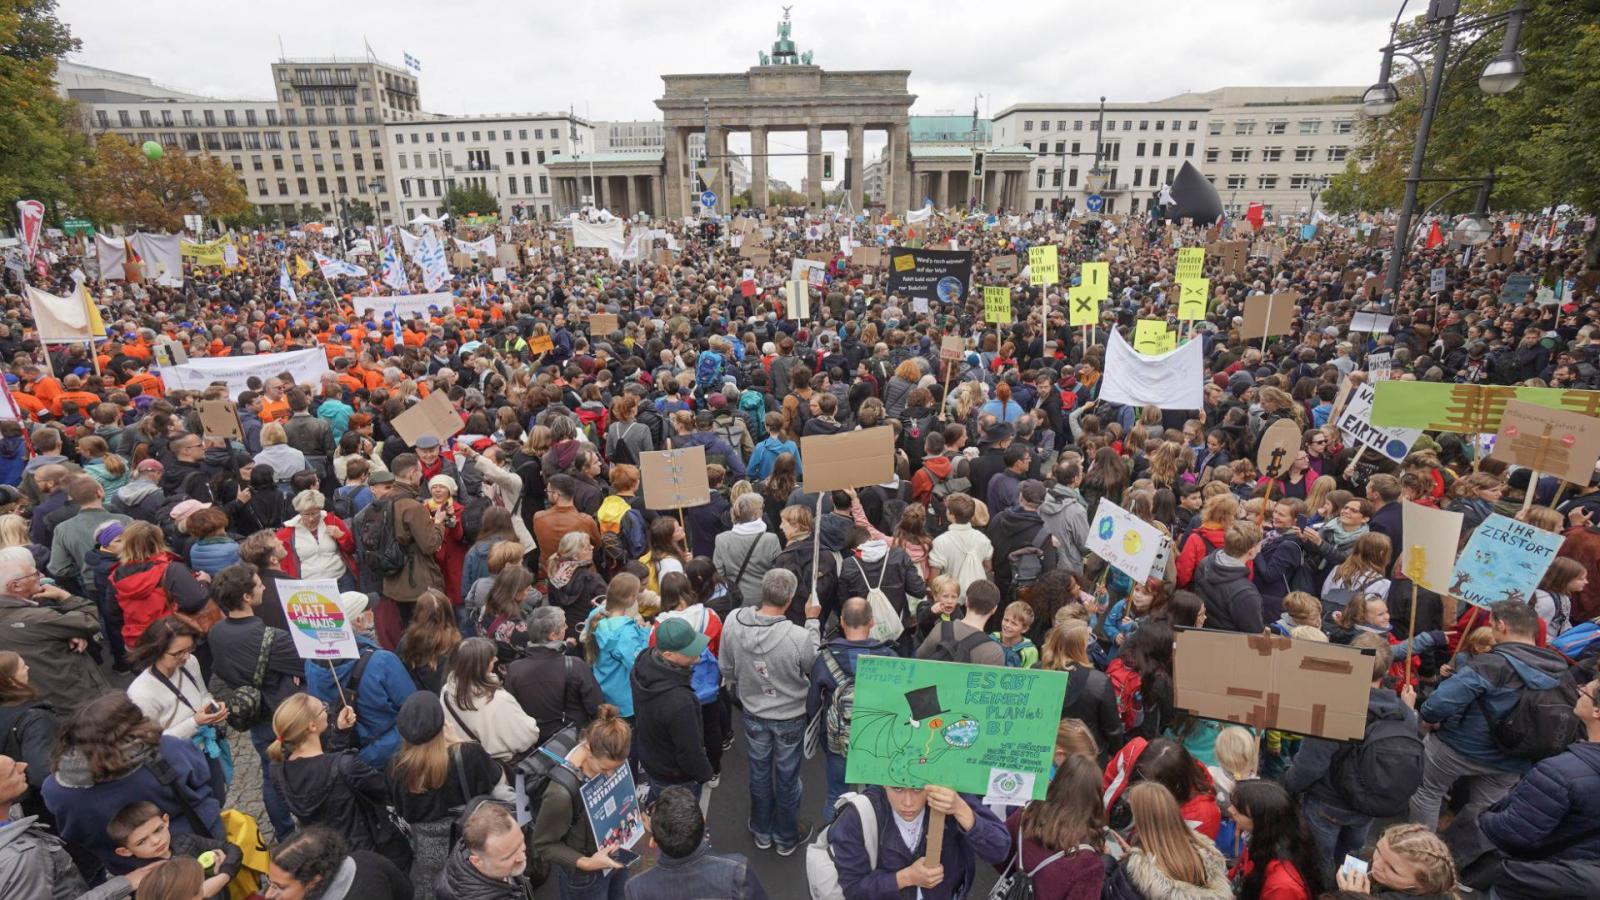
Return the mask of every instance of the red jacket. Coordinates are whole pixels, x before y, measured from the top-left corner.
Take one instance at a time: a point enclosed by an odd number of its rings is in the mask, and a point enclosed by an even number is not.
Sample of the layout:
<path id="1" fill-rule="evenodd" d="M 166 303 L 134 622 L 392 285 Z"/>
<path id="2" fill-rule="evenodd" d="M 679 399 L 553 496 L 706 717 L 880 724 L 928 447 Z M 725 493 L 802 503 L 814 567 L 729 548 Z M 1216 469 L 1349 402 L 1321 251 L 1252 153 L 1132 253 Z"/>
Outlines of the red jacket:
<path id="1" fill-rule="evenodd" d="M 1275 859 L 1268 862 L 1266 873 L 1259 896 L 1263 900 L 1311 900 L 1311 894 L 1303 878 L 1292 863 Z M 1237 870 L 1241 879 L 1249 876 L 1254 867 L 1247 848 Z"/>
<path id="2" fill-rule="evenodd" d="M 1212 841 L 1217 839 L 1221 821 L 1220 809 L 1216 801 L 1215 788 L 1208 769 L 1200 761 L 1195 761 L 1196 771 L 1195 782 L 1201 786 L 1181 807 L 1182 817 L 1200 833 Z M 1108 764 L 1103 775 L 1103 798 L 1108 813 L 1133 781 L 1139 757 L 1149 745 L 1144 738 L 1134 738 L 1127 743 Z"/>
<path id="3" fill-rule="evenodd" d="M 924 458 L 924 466 L 915 473 L 912 480 L 913 501 L 924 505 L 931 501 L 935 475 L 943 481 L 953 476 L 954 464 L 950 458 L 942 456 L 934 456 Z"/>
<path id="4" fill-rule="evenodd" d="M 1226 529 L 1203 523 L 1186 537 L 1177 561 L 1176 584 L 1179 589 L 1186 589 L 1192 581 L 1196 567 L 1212 550 L 1223 548 Z"/>
<path id="5" fill-rule="evenodd" d="M 344 520 L 331 513 L 323 512 L 323 527 L 336 526 L 341 530 L 343 536 L 334 539 L 347 571 L 353 575 L 356 571 L 356 565 L 354 557 L 355 543 L 351 527 Z M 300 563 L 294 544 L 294 526 L 284 526 L 274 532 L 287 554 L 281 565 L 281 570 L 292 578 L 300 578 Z"/>

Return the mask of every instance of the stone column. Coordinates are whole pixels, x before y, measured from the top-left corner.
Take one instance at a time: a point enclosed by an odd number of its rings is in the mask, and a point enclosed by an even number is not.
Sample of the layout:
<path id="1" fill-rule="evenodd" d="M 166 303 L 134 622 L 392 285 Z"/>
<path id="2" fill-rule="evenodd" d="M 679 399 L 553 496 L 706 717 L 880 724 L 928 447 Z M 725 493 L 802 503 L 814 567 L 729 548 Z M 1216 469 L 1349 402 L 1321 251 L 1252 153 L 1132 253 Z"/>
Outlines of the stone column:
<path id="1" fill-rule="evenodd" d="M 807 140 L 807 189 L 806 193 L 808 205 L 819 210 L 823 204 L 823 191 L 822 176 L 823 166 L 822 155 L 823 149 L 821 129 L 819 125 L 809 125 L 806 130 Z"/>
<path id="2" fill-rule="evenodd" d="M 908 124 L 905 120 L 889 125 L 889 140 L 892 168 L 892 183 L 889 193 L 896 198 L 896 203 L 889 208 L 901 214 L 913 207 L 914 203 L 919 202 L 920 198 L 912 199 L 911 162 Z"/>
<path id="3" fill-rule="evenodd" d="M 936 206 L 942 209 L 951 205 L 948 193 L 951 179 L 949 171 L 941 169 L 935 176 L 936 185 L 933 197 Z"/>
<path id="4" fill-rule="evenodd" d="M 768 187 L 769 173 L 768 144 L 768 130 L 766 125 L 752 125 L 750 129 L 751 147 L 751 205 L 757 209 L 763 209 L 769 204 L 769 191 Z"/>
<path id="5" fill-rule="evenodd" d="M 854 213 L 860 213 L 863 207 L 864 189 L 863 181 L 865 164 L 863 127 L 860 123 L 848 125 L 848 160 L 847 164 L 850 168 L 850 179 L 849 200 Z"/>
<path id="6" fill-rule="evenodd" d="M 638 193 L 637 192 L 636 176 L 630 174 L 625 176 L 626 188 L 627 207 L 626 214 L 631 217 L 639 211 Z"/>
<path id="7" fill-rule="evenodd" d="M 665 179 L 663 175 L 653 175 L 649 177 L 652 200 L 651 214 L 653 218 L 663 218 L 665 214 L 665 192 L 664 183 Z"/>
<path id="8" fill-rule="evenodd" d="M 679 218 L 686 214 L 686 189 L 684 175 L 684 168 L 686 156 L 683 130 L 678 127 L 664 127 L 664 180 L 665 204 L 663 208 L 668 217 Z"/>

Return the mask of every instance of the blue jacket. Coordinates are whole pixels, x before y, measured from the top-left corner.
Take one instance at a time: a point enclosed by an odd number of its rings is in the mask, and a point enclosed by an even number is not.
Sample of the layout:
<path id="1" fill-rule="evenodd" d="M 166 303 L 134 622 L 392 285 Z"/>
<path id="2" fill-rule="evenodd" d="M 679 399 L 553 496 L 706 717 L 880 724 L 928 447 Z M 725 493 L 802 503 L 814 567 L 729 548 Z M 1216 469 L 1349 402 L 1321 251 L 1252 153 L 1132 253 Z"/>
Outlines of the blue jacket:
<path id="1" fill-rule="evenodd" d="M 224 537 L 214 537 L 200 540 L 191 545 L 189 552 L 189 562 L 192 570 L 205 573 L 214 577 L 223 569 L 239 561 L 239 544 L 230 538 Z"/>
<path id="2" fill-rule="evenodd" d="M 607 617 L 602 610 L 597 610 L 589 619 L 588 626 L 594 636 L 597 652 L 591 671 L 608 702 L 617 706 L 621 716 L 630 717 L 634 715 L 633 694 L 630 678 L 636 658 L 649 646 L 650 631 L 629 616 Z"/>
<path id="3" fill-rule="evenodd" d="M 747 477 L 753 481 L 764 480 L 770 475 L 775 462 L 782 453 L 789 453 L 796 459 L 796 475 L 802 474 L 799 449 L 793 441 L 785 440 L 770 435 L 754 447 L 747 469 Z"/>
<path id="4" fill-rule="evenodd" d="M 679 900 L 683 898 L 715 897 L 730 900 L 767 900 L 767 895 L 759 878 L 743 855 L 712 853 L 708 843 L 703 842 L 692 853 L 679 860 L 662 854 L 654 866 L 630 879 L 625 886 L 625 900 Z"/>
<path id="5" fill-rule="evenodd" d="M 1539 762 L 1510 792 L 1480 816 L 1478 823 L 1485 836 L 1507 856 L 1505 883 L 1495 886 L 1503 897 L 1591 896 L 1600 880 L 1600 832 L 1594 825 L 1600 818 L 1600 743 L 1586 741 L 1573 744 L 1567 751 Z"/>
<path id="6" fill-rule="evenodd" d="M 1520 643 L 1503 643 L 1490 652 L 1474 657 L 1453 676 L 1443 681 L 1418 711 L 1424 722 L 1443 724 L 1438 736 L 1450 747 L 1470 759 L 1508 772 L 1525 773 L 1532 767 L 1528 760 L 1507 756 L 1493 740 L 1489 724 L 1478 703 L 1480 696 L 1496 721 L 1505 718 L 1516 704 L 1519 694 L 1517 679 L 1529 688 L 1542 690 L 1555 687 L 1568 670 L 1565 660 L 1554 651 Z"/>
<path id="7" fill-rule="evenodd" d="M 688 434 L 671 436 L 672 449 L 681 449 L 694 446 L 705 446 L 707 455 L 720 455 L 726 460 L 730 475 L 736 480 L 746 478 L 746 469 L 739 451 L 733 448 L 724 440 L 712 432 L 696 431 Z"/>
<path id="8" fill-rule="evenodd" d="M 363 673 L 355 703 L 357 718 L 356 733 L 361 746 L 358 759 L 375 769 L 385 771 L 391 756 L 400 748 L 401 740 L 395 725 L 401 705 L 416 689 L 410 675 L 396 654 L 379 648 L 371 637 L 357 634 L 357 644 L 362 654 L 372 651 L 374 655 Z M 308 660 L 304 666 L 307 690 L 332 707 L 337 707 L 339 694 L 327 663 Z M 358 660 L 343 660 L 333 664 L 341 686 L 347 686 Z"/>
<path id="9" fill-rule="evenodd" d="M 331 398 L 324 398 L 318 407 L 316 414 L 317 418 L 327 421 L 330 425 L 333 441 L 336 446 L 348 429 L 349 418 L 354 414 L 353 408 L 342 400 Z"/>
<path id="10" fill-rule="evenodd" d="M 830 703 L 832 694 L 838 685 L 823 657 L 823 653 L 832 654 L 844 672 L 853 677 L 860 657 L 869 655 L 894 657 L 899 655 L 891 642 L 873 640 L 853 641 L 838 637 L 825 642 L 813 663 L 806 707 L 808 721 L 823 706 Z"/>
<path id="11" fill-rule="evenodd" d="M 926 818 L 916 847 L 907 848 L 892 817 L 896 815 L 888 802 L 884 787 L 870 786 L 863 791 L 874 807 L 879 834 L 877 867 L 871 866 L 862 836 L 862 822 L 853 805 L 842 806 L 831 828 L 829 837 L 843 895 L 854 900 L 900 900 L 902 895 L 896 888 L 896 873 L 922 855 L 926 837 Z M 920 890 L 921 900 L 958 900 L 967 896 L 975 877 L 977 859 L 999 866 L 1007 856 L 1011 841 L 1004 825 L 976 796 L 962 794 L 976 818 L 972 830 L 964 832 L 953 820 L 947 820 L 941 857 L 946 879 L 936 888 Z"/>

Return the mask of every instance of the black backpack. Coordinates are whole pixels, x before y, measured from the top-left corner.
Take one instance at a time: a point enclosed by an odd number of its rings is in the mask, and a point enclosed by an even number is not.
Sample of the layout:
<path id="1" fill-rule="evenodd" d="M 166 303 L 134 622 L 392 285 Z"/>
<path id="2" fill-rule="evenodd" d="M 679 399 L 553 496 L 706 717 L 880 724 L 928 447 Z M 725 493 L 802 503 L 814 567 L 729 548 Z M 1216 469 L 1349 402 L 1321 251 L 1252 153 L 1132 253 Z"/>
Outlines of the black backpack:
<path id="1" fill-rule="evenodd" d="M 1509 756 L 1536 762 L 1565 751 L 1570 744 L 1582 737 L 1582 727 L 1574 712 L 1578 690 L 1570 670 L 1562 672 L 1555 687 L 1545 689 L 1531 689 L 1526 686 L 1510 665 L 1505 665 L 1507 674 L 1499 679 L 1489 678 L 1490 683 L 1499 686 L 1509 686 L 1512 682 L 1519 686 L 1516 703 L 1504 717 L 1498 720 L 1493 717 L 1482 694 L 1477 699 L 1478 708 L 1488 724 L 1491 737 L 1498 748 Z"/>
<path id="2" fill-rule="evenodd" d="M 362 651 L 349 676 L 349 681 L 341 686 L 337 672 L 330 670 L 330 674 L 335 682 L 335 700 L 328 705 L 330 723 L 337 722 L 338 716 L 345 705 L 354 705 L 358 700 L 359 688 L 365 672 L 376 651 L 371 649 Z"/>
<path id="3" fill-rule="evenodd" d="M 1360 744 L 1343 748 L 1337 752 L 1330 768 L 1331 780 L 1345 806 L 1355 812 L 1376 818 L 1398 815 L 1408 807 L 1411 795 L 1422 780 L 1424 757 L 1423 743 L 1416 724 L 1402 714 L 1368 718 Z"/>
<path id="4" fill-rule="evenodd" d="M 536 821 L 548 787 L 553 781 L 568 791 L 575 812 L 583 807 L 577 775 L 565 764 L 565 758 L 580 740 L 578 726 L 570 725 L 560 730 L 540 744 L 537 749 L 523 756 L 514 763 L 512 777 L 522 776 L 528 811 L 532 821 Z"/>
<path id="5" fill-rule="evenodd" d="M 941 623 L 940 638 L 929 653 L 928 660 L 964 663 L 970 663 L 972 650 L 993 639 L 989 635 L 982 632 L 976 632 L 958 640 L 955 636 L 954 621 L 944 619 Z"/>
<path id="6" fill-rule="evenodd" d="M 1053 569 L 1058 557 L 1053 536 L 1042 526 L 1033 540 L 1028 545 L 1009 552 L 1008 557 L 1011 568 L 1011 595 L 1014 600 L 1017 592 L 1024 588 L 1033 584 L 1045 572 Z"/>
<path id="7" fill-rule="evenodd" d="M 360 518 L 356 538 L 363 562 L 370 570 L 381 577 L 392 577 L 404 571 L 408 558 L 407 552 L 398 539 L 394 524 L 395 510 L 393 500 L 374 500 Z"/>

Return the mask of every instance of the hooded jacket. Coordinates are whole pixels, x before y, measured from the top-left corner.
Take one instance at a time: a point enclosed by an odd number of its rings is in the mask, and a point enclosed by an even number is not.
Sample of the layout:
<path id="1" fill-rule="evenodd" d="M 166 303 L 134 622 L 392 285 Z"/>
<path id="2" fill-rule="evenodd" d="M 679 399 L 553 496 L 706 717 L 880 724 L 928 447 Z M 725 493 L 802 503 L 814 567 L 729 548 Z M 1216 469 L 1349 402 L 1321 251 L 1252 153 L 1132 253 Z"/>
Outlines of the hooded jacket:
<path id="1" fill-rule="evenodd" d="M 651 648 L 637 658 L 630 680 L 633 691 L 638 754 L 646 772 L 651 778 L 664 784 L 705 783 L 713 777 L 713 771 L 705 751 L 700 705 L 690 685 L 691 669 L 667 662 L 661 655 L 662 651 Z"/>
<path id="2" fill-rule="evenodd" d="M 1478 818 L 1483 834 L 1505 855 L 1505 878 L 1495 885 L 1498 895 L 1509 898 L 1540 898 L 1589 895 L 1600 882 L 1600 832 L 1594 828 L 1600 817 L 1600 743 L 1585 741 L 1574 744 L 1565 752 L 1537 763 L 1515 787 Z"/>
<path id="3" fill-rule="evenodd" d="M 927 587 L 919 566 L 912 561 L 904 549 L 890 546 L 883 540 L 870 540 L 858 547 L 855 555 L 845 555 L 840 568 L 840 590 L 843 597 L 866 597 L 870 589 L 879 587 L 903 618 L 910 609 L 910 598 L 923 599 L 927 594 Z"/>
<path id="4" fill-rule="evenodd" d="M 1534 690 L 1547 690 L 1565 684 L 1569 706 L 1576 703 L 1576 689 L 1564 658 L 1556 651 L 1521 643 L 1501 643 L 1490 652 L 1473 657 L 1453 676 L 1444 680 L 1418 710 L 1423 721 L 1443 725 L 1437 734 L 1448 746 L 1470 759 L 1507 772 L 1526 773 L 1531 767 L 1530 761 L 1506 755 L 1494 741 L 1483 707 L 1498 721 L 1508 715 L 1517 702 L 1521 685 Z"/>
<path id="5" fill-rule="evenodd" d="M 783 615 L 769 615 L 754 607 L 745 607 L 735 611 L 724 626 L 719 649 L 719 662 L 725 686 L 741 701 L 745 713 L 764 719 L 792 720 L 804 716 L 812 669 L 821 641 L 819 620 L 809 618 L 803 627 L 795 624 Z"/>
<path id="6" fill-rule="evenodd" d="M 926 840 L 927 818 L 923 819 L 923 831 L 915 847 L 906 847 L 884 788 L 870 785 L 863 792 L 874 809 L 878 834 L 876 866 L 869 857 L 865 845 L 862 819 L 853 804 L 842 808 L 830 829 L 829 840 L 844 896 L 857 900 L 891 900 L 920 896 L 924 900 L 946 900 L 967 896 L 975 876 L 978 859 L 996 866 L 1005 859 L 1011 845 L 1004 824 L 975 796 L 963 795 L 974 816 L 974 827 L 964 831 L 949 821 L 944 829 L 941 859 L 946 879 L 934 889 L 897 891 L 895 874 L 921 856 Z"/>
<path id="7" fill-rule="evenodd" d="M 1204 840 L 1191 830 L 1188 835 L 1204 863 L 1205 883 L 1200 885 L 1179 882 L 1166 874 L 1160 867 L 1151 853 L 1135 848 L 1108 873 L 1101 895 L 1104 900 L 1231 900 L 1233 892 L 1227 876 L 1226 861 L 1211 841 Z"/>
<path id="8" fill-rule="evenodd" d="M 1336 809 L 1350 811 L 1351 803 L 1331 780 L 1333 766 L 1342 751 L 1349 750 L 1352 746 L 1349 742 L 1337 741 L 1307 736 L 1303 741 L 1283 779 L 1283 785 L 1292 794 L 1306 794 Z M 1405 719 L 1416 725 L 1416 713 L 1403 704 L 1393 689 L 1375 687 L 1370 689 L 1366 718 L 1367 724 L 1382 719 Z"/>
<path id="9" fill-rule="evenodd" d="M 394 653 L 380 648 L 371 636 L 358 633 L 356 640 L 359 652 L 364 655 L 371 651 L 372 658 L 363 672 L 354 701 L 358 718 L 356 732 L 360 746 L 360 761 L 374 769 L 383 770 L 402 742 L 395 725 L 403 702 L 416 690 L 414 684 L 403 663 Z M 325 663 L 306 661 L 304 669 L 307 690 L 336 710 L 341 690 L 335 687 L 332 674 Z M 335 662 L 333 668 L 346 694 L 359 658 Z"/>
<path id="10" fill-rule="evenodd" d="M 1221 550 L 1207 556 L 1196 568 L 1190 588 L 1201 597 L 1205 605 L 1207 627 L 1216 630 L 1241 632 L 1247 634 L 1260 634 L 1264 627 L 1261 595 L 1251 580 L 1248 566 L 1222 560 Z"/>
<path id="11" fill-rule="evenodd" d="M 616 705 L 624 718 L 631 718 L 634 714 L 633 693 L 630 681 L 634 663 L 649 644 L 649 631 L 631 616 L 606 616 L 603 611 L 597 611 L 590 619 L 590 628 L 597 650 L 591 671 L 607 702 Z"/>
<path id="12" fill-rule="evenodd" d="M 1042 560 L 1045 572 L 1053 568 L 1057 560 L 1057 555 L 1048 544 L 1048 532 L 1038 511 L 1017 506 L 1006 509 L 991 520 L 986 532 L 993 546 L 993 565 L 994 579 L 1005 597 L 1010 598 L 1014 593 L 1011 553 L 1029 546 L 1040 545 L 1044 553 Z"/>
<path id="13" fill-rule="evenodd" d="M 922 466 L 912 478 L 912 495 L 915 502 L 926 504 L 932 501 L 932 491 L 936 481 L 941 483 L 955 476 L 954 462 L 950 457 L 942 456 L 924 457 Z"/>
<path id="14" fill-rule="evenodd" d="M 1076 489 L 1057 484 L 1050 488 L 1038 509 L 1038 513 L 1047 531 L 1055 538 L 1058 560 L 1064 566 L 1075 571 L 1081 571 L 1085 552 L 1088 530 L 1087 507 L 1080 492 Z"/>
<path id="15" fill-rule="evenodd" d="M 451 851 L 433 885 L 433 896 L 438 900 L 533 900 L 532 886 L 525 875 L 518 875 L 508 880 L 490 878 L 478 870 L 469 860 L 469 852 L 464 844 L 458 844 Z"/>
<path id="16" fill-rule="evenodd" d="M 386 781 L 381 771 L 362 762 L 354 752 L 323 752 L 317 756 L 300 759 L 285 758 L 284 762 L 271 764 L 270 775 L 278 785 L 289 808 L 301 825 L 324 824 L 346 837 L 353 849 L 375 851 L 380 837 L 374 831 L 366 806 L 387 804 Z M 343 736 L 330 729 L 326 735 L 333 743 Z"/>

